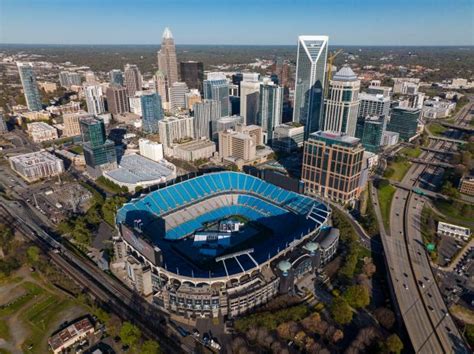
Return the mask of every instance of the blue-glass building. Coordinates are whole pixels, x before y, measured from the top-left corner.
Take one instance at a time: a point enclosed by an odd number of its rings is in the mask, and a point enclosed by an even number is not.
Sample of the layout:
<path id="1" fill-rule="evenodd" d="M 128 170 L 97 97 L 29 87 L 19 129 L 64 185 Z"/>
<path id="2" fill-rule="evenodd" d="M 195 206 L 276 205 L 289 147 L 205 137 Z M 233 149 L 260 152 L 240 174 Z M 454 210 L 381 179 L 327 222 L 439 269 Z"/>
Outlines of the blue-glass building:
<path id="1" fill-rule="evenodd" d="M 36 80 L 32 63 L 24 63 L 18 62 L 17 65 L 19 72 L 22 85 L 27 106 L 30 111 L 38 111 L 42 110 L 42 106 L 41 97 Z"/>
<path id="2" fill-rule="evenodd" d="M 143 131 L 149 133 L 158 133 L 158 122 L 163 119 L 163 112 L 161 98 L 157 93 L 145 93 L 140 98 L 141 103 Z"/>

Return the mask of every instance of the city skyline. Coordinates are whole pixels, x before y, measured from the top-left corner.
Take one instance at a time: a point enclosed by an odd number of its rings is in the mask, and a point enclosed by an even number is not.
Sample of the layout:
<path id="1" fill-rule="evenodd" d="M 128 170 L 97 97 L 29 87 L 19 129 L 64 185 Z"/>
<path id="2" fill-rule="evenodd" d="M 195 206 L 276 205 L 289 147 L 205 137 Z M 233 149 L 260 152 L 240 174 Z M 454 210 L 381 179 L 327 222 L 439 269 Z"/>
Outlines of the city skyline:
<path id="1" fill-rule="evenodd" d="M 244 1 L 237 4 L 229 3 L 224 6 L 214 0 L 199 2 L 192 0 L 167 3 L 160 1 L 142 1 L 133 4 L 122 0 L 113 2 L 108 0 L 98 3 L 87 1 L 76 4 L 50 0 L 35 2 L 24 0 L 13 1 L 7 0 L 2 2 L 0 14 L 0 44 L 160 44 L 163 29 L 168 26 L 173 32 L 177 45 L 191 44 L 216 45 L 294 45 L 298 35 L 313 34 L 329 35 L 332 45 L 453 45 L 457 46 L 474 45 L 473 31 L 474 27 L 474 3 L 464 0 L 458 0 L 449 2 L 421 0 L 414 2 L 403 0 L 393 4 L 380 3 L 375 1 L 321 1 L 317 3 L 304 0 L 294 3 L 288 0 L 278 0 L 271 3 L 260 1 Z M 239 21 L 239 26 L 229 26 L 237 17 Z M 118 23 L 127 23 L 127 26 L 114 26 Z M 236 16 L 241 13 L 245 9 L 245 16 Z M 80 24 L 81 31 L 76 30 Z"/>

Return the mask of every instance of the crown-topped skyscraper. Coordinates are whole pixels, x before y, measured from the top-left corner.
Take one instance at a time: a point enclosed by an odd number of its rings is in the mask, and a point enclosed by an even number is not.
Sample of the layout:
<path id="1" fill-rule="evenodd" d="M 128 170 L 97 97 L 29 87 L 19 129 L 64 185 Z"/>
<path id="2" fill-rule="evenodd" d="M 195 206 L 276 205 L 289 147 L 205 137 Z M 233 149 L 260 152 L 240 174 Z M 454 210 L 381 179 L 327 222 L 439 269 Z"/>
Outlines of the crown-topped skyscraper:
<path id="1" fill-rule="evenodd" d="M 158 60 L 158 67 L 160 71 L 164 74 L 167 80 L 169 86 L 178 81 L 178 76 L 177 61 L 175 45 L 172 33 L 168 27 L 166 27 L 163 33 L 161 47 L 157 54 Z"/>

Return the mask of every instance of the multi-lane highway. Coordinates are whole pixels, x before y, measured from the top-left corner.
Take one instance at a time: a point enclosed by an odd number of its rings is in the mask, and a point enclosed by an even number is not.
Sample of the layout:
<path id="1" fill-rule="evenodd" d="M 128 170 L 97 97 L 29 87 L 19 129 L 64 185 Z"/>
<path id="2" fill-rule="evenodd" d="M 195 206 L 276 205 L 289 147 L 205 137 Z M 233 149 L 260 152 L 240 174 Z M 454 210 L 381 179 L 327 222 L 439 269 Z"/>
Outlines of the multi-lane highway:
<path id="1" fill-rule="evenodd" d="M 413 347 L 416 353 L 465 353 L 469 352 L 443 301 L 441 294 L 435 281 L 421 235 L 421 213 L 425 200 L 409 190 L 399 188 L 395 193 L 392 201 L 390 215 L 390 226 L 388 230 L 384 230 L 381 221 L 380 209 L 376 208 L 380 224 L 382 241 L 389 271 L 392 294 L 395 298 L 398 312 L 403 320 Z M 436 182 L 432 180 L 439 172 L 439 167 L 414 164 L 409 170 L 402 181 L 403 185 L 416 187 L 429 185 Z M 454 146 L 454 142 L 438 141 L 431 144 L 431 148 L 449 150 Z M 441 160 L 445 154 L 438 154 L 434 152 L 424 152 L 421 157 L 424 161 Z M 458 124 L 466 124 L 470 110 L 468 106 L 458 117 Z M 376 203 L 377 192 L 374 188 L 371 196 Z M 454 132 L 450 137 L 458 138 Z"/>

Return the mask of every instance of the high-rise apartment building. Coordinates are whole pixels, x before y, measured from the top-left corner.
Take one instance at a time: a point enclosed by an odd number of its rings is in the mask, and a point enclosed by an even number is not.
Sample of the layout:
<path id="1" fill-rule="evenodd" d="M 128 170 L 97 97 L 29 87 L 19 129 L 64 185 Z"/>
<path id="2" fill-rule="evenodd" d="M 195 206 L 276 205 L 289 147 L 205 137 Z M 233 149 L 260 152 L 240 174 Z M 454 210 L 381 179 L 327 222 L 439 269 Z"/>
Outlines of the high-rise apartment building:
<path id="1" fill-rule="evenodd" d="M 257 125 L 261 126 L 266 137 L 265 143 L 271 144 L 275 127 L 281 124 L 282 120 L 283 100 L 283 89 L 269 80 L 265 80 L 260 86 L 259 100 L 259 110 L 257 122 Z"/>
<path id="2" fill-rule="evenodd" d="M 83 142 L 84 156 L 86 163 L 88 173 L 95 178 L 101 176 L 104 171 L 108 171 L 117 168 L 117 156 L 114 142 L 106 138 L 105 126 L 103 120 L 95 117 L 88 117 L 80 120 L 80 125 Z"/>
<path id="3" fill-rule="evenodd" d="M 257 123 L 259 96 L 260 90 L 259 73 L 243 73 L 243 79 L 240 83 L 240 114 L 244 119 L 244 124 L 248 125 Z"/>
<path id="4" fill-rule="evenodd" d="M 24 179 L 29 182 L 34 182 L 43 178 L 48 178 L 59 175 L 64 172 L 64 165 L 62 160 L 45 151 L 38 151 L 36 152 L 28 153 L 11 157 L 9 159 L 11 168 Z"/>
<path id="5" fill-rule="evenodd" d="M 128 64 L 125 65 L 124 74 L 124 79 L 128 94 L 129 97 L 133 97 L 137 91 L 141 91 L 142 89 L 142 76 L 139 69 L 136 65 Z"/>
<path id="6" fill-rule="evenodd" d="M 328 95 L 325 101 L 325 113 L 322 126 L 324 131 L 340 132 L 351 136 L 355 136 L 359 105 L 359 101 L 358 96 L 360 88 L 360 81 L 349 66 L 343 66 L 333 77 L 329 85 Z"/>
<path id="7" fill-rule="evenodd" d="M 190 89 L 197 89 L 202 91 L 202 87 L 204 79 L 204 68 L 202 62 L 190 61 L 185 62 L 180 62 L 180 67 L 181 81 L 185 82 Z"/>
<path id="8" fill-rule="evenodd" d="M 166 117 L 159 122 L 159 132 L 160 140 L 163 145 L 164 150 L 166 155 L 172 154 L 172 145 L 186 138 L 194 138 L 194 128 L 193 123 L 194 117 Z"/>
<path id="9" fill-rule="evenodd" d="M 59 77 L 60 84 L 63 88 L 70 89 L 72 85 L 73 86 L 80 86 L 81 84 L 81 76 L 79 73 L 73 72 L 64 71 L 60 72 Z"/>
<path id="10" fill-rule="evenodd" d="M 214 121 L 211 121 L 211 133 L 212 139 L 210 140 L 216 141 L 218 140 L 218 136 L 219 132 L 222 132 L 230 129 L 235 130 L 237 126 L 238 125 L 243 123 L 243 118 L 240 116 L 229 116 L 227 117 L 221 117 Z"/>
<path id="11" fill-rule="evenodd" d="M 33 68 L 33 63 L 27 63 L 17 62 L 17 65 L 19 72 L 24 94 L 28 109 L 31 111 L 38 111 L 42 110 L 42 105 L 41 98 L 37 83 L 35 74 Z"/>
<path id="12" fill-rule="evenodd" d="M 387 125 L 387 130 L 393 132 L 399 133 L 400 140 L 404 141 L 408 141 L 416 135 L 417 130 L 418 120 L 420 117 L 421 110 L 414 108 L 402 108 L 397 107 L 393 108 L 389 123 Z"/>
<path id="13" fill-rule="evenodd" d="M 193 110 L 194 103 L 195 104 L 199 103 L 202 101 L 201 94 L 198 89 L 192 89 L 187 93 L 185 95 L 185 100 L 186 104 L 185 108 L 189 110 Z"/>
<path id="14" fill-rule="evenodd" d="M 101 114 L 105 112 L 104 95 L 103 96 L 102 86 L 98 85 L 89 85 L 84 87 L 84 93 L 86 101 L 87 107 L 87 111 L 93 115 L 97 115 Z"/>
<path id="15" fill-rule="evenodd" d="M 305 126 L 305 136 L 306 138 L 312 133 L 320 130 L 323 116 L 323 99 L 325 86 L 326 66 L 328 47 L 328 36 L 298 36 L 297 62 L 294 104 L 293 121 L 299 122 Z"/>
<path id="16" fill-rule="evenodd" d="M 174 40 L 170 30 L 167 26 L 163 33 L 161 47 L 157 54 L 158 62 L 158 67 L 160 71 L 164 74 L 167 79 L 169 86 L 178 81 L 178 73 L 176 52 Z"/>
<path id="17" fill-rule="evenodd" d="M 212 122 L 216 121 L 220 118 L 221 110 L 221 102 L 216 100 L 206 100 L 206 99 L 201 102 L 193 105 L 194 117 L 194 132 L 197 139 L 205 137 L 211 139 L 212 137 Z"/>
<path id="18" fill-rule="evenodd" d="M 181 110 L 179 109 L 184 109 L 186 106 L 186 96 L 185 96 L 189 91 L 188 87 L 185 82 L 175 82 L 170 86 L 169 90 L 170 104 L 170 109 L 174 111 Z"/>
<path id="19" fill-rule="evenodd" d="M 256 158 L 256 147 L 262 143 L 262 131 L 261 127 L 253 125 L 251 126 L 237 125 L 235 130 L 228 130 L 219 132 L 219 155 L 222 159 L 226 159 L 230 158 L 240 165 L 239 160 L 245 162 L 253 160 Z"/>
<path id="20" fill-rule="evenodd" d="M 142 122 L 143 131 L 149 133 L 158 133 L 158 123 L 162 120 L 164 115 L 162 107 L 161 98 L 156 92 L 152 92 L 146 93 L 144 92 L 140 97 L 141 106 Z"/>
<path id="21" fill-rule="evenodd" d="M 117 69 L 114 69 L 109 72 L 109 74 L 110 84 L 121 85 L 119 86 L 124 86 L 124 78 L 123 73 L 121 70 Z"/>
<path id="22" fill-rule="evenodd" d="M 147 139 L 140 138 L 139 141 L 139 149 L 140 155 L 157 162 L 163 159 L 163 145 L 160 143 L 151 141 Z"/>
<path id="23" fill-rule="evenodd" d="M 41 122 L 33 122 L 27 124 L 27 130 L 28 134 L 34 142 L 38 143 L 46 141 L 58 139 L 58 132 L 56 128 L 44 122 L 40 121 Z"/>
<path id="24" fill-rule="evenodd" d="M 225 76 L 223 73 L 209 73 L 206 80 L 204 80 L 203 87 L 204 98 L 207 99 L 216 100 L 221 102 L 221 117 L 228 116 L 230 111 L 229 94 L 229 85 Z"/>
<path id="25" fill-rule="evenodd" d="M 359 101 L 360 101 L 358 113 L 358 117 L 377 116 L 382 116 L 388 118 L 390 111 L 390 98 L 381 94 L 359 93 Z"/>
<path id="26" fill-rule="evenodd" d="M 78 136 L 81 135 L 80 124 L 80 119 L 86 118 L 88 117 L 92 117 L 94 116 L 89 113 L 83 112 L 79 112 L 75 113 L 68 113 L 63 115 L 63 123 L 64 125 L 63 136 L 68 137 Z"/>
<path id="27" fill-rule="evenodd" d="M 336 133 L 319 131 L 311 134 L 308 140 L 304 144 L 303 162 L 302 171 L 302 179 L 305 184 L 305 192 L 310 195 L 321 196 L 342 203 L 350 202 L 358 198 L 360 193 L 360 178 L 361 174 L 364 150 L 359 139 L 340 133 Z"/>
<path id="28" fill-rule="evenodd" d="M 87 84 L 94 85 L 98 83 L 97 80 L 96 76 L 94 72 L 89 70 L 90 71 L 85 72 L 84 77 L 85 75 L 85 83 Z"/>
<path id="29" fill-rule="evenodd" d="M 117 84 L 111 84 L 106 91 L 108 110 L 112 115 L 118 114 L 122 114 L 130 111 L 129 100 L 127 93 L 127 89 L 124 87 Z"/>

